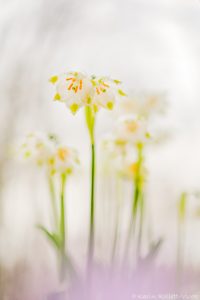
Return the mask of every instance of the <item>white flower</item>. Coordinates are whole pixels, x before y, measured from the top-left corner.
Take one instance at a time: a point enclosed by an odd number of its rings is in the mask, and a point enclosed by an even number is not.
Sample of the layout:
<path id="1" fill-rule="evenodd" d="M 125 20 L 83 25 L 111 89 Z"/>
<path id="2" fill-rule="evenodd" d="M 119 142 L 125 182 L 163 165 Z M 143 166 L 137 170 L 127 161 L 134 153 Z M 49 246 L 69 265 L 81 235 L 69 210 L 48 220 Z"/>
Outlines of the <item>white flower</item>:
<path id="1" fill-rule="evenodd" d="M 57 145 L 55 148 L 54 154 L 52 156 L 49 160 L 48 163 L 49 170 L 52 175 L 57 174 L 70 174 L 78 167 L 79 163 L 78 155 L 77 154 L 76 150 L 70 147 L 68 147 L 64 145 Z"/>
<path id="2" fill-rule="evenodd" d="M 88 106 L 92 108 L 94 112 L 98 111 L 101 107 L 112 110 L 117 97 L 118 96 L 125 96 L 124 92 L 118 88 L 120 81 L 110 79 L 106 77 L 86 76 L 88 75 L 78 72 L 70 72 L 62 75 L 56 76 L 51 77 L 50 82 L 56 85 L 56 93 L 53 99 L 59 101 L 66 103 L 66 104 L 74 114 L 78 111 L 78 109 L 84 106 Z"/>
<path id="3" fill-rule="evenodd" d="M 147 129 L 147 124 L 145 120 L 139 118 L 134 115 L 127 115 L 120 118 L 119 119 L 116 126 L 116 131 L 119 138 L 122 139 L 126 140 L 127 142 L 136 143 L 134 144 L 142 143 L 142 144 L 148 141 L 150 137 L 150 135 Z"/>
<path id="4" fill-rule="evenodd" d="M 72 112 L 72 113 L 76 113 L 79 108 L 85 105 L 89 102 L 90 102 L 90 91 L 92 87 L 92 84 L 89 79 L 85 74 L 78 72 L 70 72 L 68 73 L 62 74 L 58 76 L 55 76 L 51 77 L 50 81 L 54 84 L 56 84 L 56 93 L 54 97 L 54 100 L 60 101 L 65 103 L 69 107 Z"/>
<path id="5" fill-rule="evenodd" d="M 24 160 L 28 160 L 33 162 L 39 165 L 43 165 L 46 164 L 49 158 L 53 153 L 54 149 L 54 141 L 48 136 L 41 134 L 43 133 L 34 132 L 36 133 L 31 133 L 26 136 L 22 142 L 21 142 L 17 152 L 18 152 L 20 158 Z"/>
<path id="6" fill-rule="evenodd" d="M 113 80 L 107 77 L 99 77 L 93 76 L 92 75 L 91 80 L 93 86 L 93 90 L 91 92 L 91 99 L 93 99 L 94 103 L 97 107 L 97 108 L 102 107 L 111 110 L 113 109 L 115 103 L 118 96 L 125 96 L 125 93 L 121 90 L 117 88 L 120 83 L 121 82 L 117 80 Z"/>
<path id="7" fill-rule="evenodd" d="M 73 172 L 79 163 L 78 156 L 76 150 L 70 147 L 63 145 L 58 144 L 56 138 L 51 135 L 45 135 L 41 133 L 29 133 L 19 145 L 17 153 L 19 157 L 25 161 L 30 161 L 34 163 L 45 168 L 48 174 L 52 175 L 57 174 L 69 174 Z"/>
<path id="8" fill-rule="evenodd" d="M 110 166 L 121 176 L 129 180 L 133 180 L 138 170 L 138 166 L 136 149 L 133 144 L 131 144 L 124 140 L 120 140 L 115 136 L 111 134 L 106 136 L 103 140 L 103 145 L 108 157 L 108 161 Z M 142 174 L 146 173 L 145 172 L 145 170 L 143 166 L 142 168 Z"/>

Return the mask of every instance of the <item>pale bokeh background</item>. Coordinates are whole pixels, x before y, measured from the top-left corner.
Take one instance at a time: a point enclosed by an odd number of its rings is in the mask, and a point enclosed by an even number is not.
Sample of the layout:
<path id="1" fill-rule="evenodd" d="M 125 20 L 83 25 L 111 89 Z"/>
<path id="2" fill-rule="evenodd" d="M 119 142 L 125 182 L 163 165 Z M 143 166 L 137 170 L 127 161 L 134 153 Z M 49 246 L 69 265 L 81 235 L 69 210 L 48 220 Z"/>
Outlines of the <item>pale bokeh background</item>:
<path id="1" fill-rule="evenodd" d="M 1 98 L 0 121 L 0 181 L 1 219 L 0 252 L 3 264 L 10 267 L 18 261 L 25 259 L 39 261 L 41 266 L 48 263 L 49 257 L 54 257 L 44 238 L 40 236 L 34 226 L 38 221 L 48 224 L 48 192 L 43 174 L 37 170 L 17 163 L 9 157 L 10 147 L 18 137 L 35 130 L 54 132 L 59 135 L 62 141 L 77 148 L 80 153 L 82 165 L 80 173 L 71 178 L 68 187 L 68 205 L 71 248 L 79 257 L 83 257 L 86 245 L 89 185 L 87 176 L 89 160 L 88 138 L 82 112 L 74 118 L 63 105 L 51 101 L 54 91 L 48 80 L 49 76 L 68 70 L 82 70 L 89 73 L 110 75 L 123 81 L 126 89 L 166 92 L 169 106 L 165 119 L 160 122 L 170 132 L 171 138 L 162 145 L 149 151 L 147 159 L 150 170 L 147 190 L 155 238 L 163 236 L 167 239 L 160 255 L 160 261 L 166 262 L 166 254 L 170 261 L 175 261 L 176 220 L 176 201 L 182 191 L 200 190 L 200 120 L 199 116 L 200 106 L 200 2 L 196 0 L 96 0 L 0 0 L 0 82 Z M 200 263 L 200 220 L 191 217 L 188 223 L 187 247 L 186 251 L 187 261 L 196 266 Z M 101 112 L 98 117 L 97 139 L 110 129 L 111 113 Z M 102 179 L 98 179 L 98 197 L 101 202 Z M 98 256 L 103 249 L 107 249 L 107 245 L 99 241 Z M 190 206 L 198 206 L 198 201 L 192 200 Z"/>

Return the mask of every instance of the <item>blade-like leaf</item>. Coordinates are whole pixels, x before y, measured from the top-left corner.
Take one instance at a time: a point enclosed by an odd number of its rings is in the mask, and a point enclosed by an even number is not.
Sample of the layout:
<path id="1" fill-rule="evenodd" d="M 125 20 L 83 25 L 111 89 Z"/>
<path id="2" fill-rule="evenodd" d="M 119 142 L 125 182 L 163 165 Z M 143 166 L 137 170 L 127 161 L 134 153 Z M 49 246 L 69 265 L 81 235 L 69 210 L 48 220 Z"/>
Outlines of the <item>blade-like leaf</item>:
<path id="1" fill-rule="evenodd" d="M 60 249 L 61 245 L 61 243 L 60 238 L 58 234 L 53 232 L 49 232 L 44 226 L 40 225 L 38 225 L 37 228 L 41 230 L 46 236 L 48 239 L 49 240 L 56 246 L 56 248 Z"/>

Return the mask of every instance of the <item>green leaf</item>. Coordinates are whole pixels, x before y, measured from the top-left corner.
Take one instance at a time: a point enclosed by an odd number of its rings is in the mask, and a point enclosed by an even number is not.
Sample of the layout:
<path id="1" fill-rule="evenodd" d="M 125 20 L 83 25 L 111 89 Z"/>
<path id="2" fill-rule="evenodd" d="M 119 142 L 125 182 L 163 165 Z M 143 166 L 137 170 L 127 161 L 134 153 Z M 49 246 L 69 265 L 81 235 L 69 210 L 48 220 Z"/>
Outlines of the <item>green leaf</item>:
<path id="1" fill-rule="evenodd" d="M 61 241 L 59 236 L 58 234 L 53 232 L 49 232 L 44 226 L 40 225 L 38 225 L 37 228 L 41 230 L 46 236 L 50 242 L 52 242 L 57 249 L 60 249 L 61 245 Z"/>
<path id="2" fill-rule="evenodd" d="M 150 249 L 148 253 L 143 260 L 145 262 L 149 262 L 147 261 L 151 262 L 155 260 L 160 249 L 163 243 L 163 238 L 158 239 L 156 242 L 154 242 L 152 243 L 150 247 Z"/>

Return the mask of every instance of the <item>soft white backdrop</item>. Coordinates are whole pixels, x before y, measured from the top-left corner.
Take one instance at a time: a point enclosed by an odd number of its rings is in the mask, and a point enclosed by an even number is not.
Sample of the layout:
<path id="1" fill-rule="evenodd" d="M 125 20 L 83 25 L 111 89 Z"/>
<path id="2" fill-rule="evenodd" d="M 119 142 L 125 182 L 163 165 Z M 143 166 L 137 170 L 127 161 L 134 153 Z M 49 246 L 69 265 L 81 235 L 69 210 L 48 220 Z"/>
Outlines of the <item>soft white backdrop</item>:
<path id="1" fill-rule="evenodd" d="M 2 212 L 1 255 L 6 264 L 12 265 L 15 261 L 24 257 L 31 258 L 37 250 L 45 259 L 48 248 L 47 244 L 35 231 L 34 224 L 44 218 L 44 222 L 48 222 L 48 197 L 47 190 L 43 188 L 45 183 L 42 175 L 26 166 L 20 166 L 9 158 L 7 154 L 10 146 L 16 138 L 34 130 L 41 130 L 57 133 L 63 141 L 77 148 L 80 153 L 82 165 L 80 173 L 70 180 L 68 191 L 69 222 L 71 246 L 79 253 L 84 254 L 84 248 L 80 251 L 80 243 L 85 245 L 87 226 L 89 184 L 86 175 L 89 171 L 88 137 L 81 112 L 74 118 L 62 104 L 52 102 L 53 90 L 47 79 L 53 74 L 75 69 L 97 74 L 110 75 L 123 81 L 126 90 L 166 91 L 169 104 L 168 112 L 162 123 L 165 128 L 170 131 L 171 138 L 156 149 L 150 150 L 147 159 L 150 170 L 148 184 L 148 200 L 151 204 L 155 236 L 165 235 L 166 241 L 160 260 L 164 262 L 166 253 L 170 253 L 169 258 L 172 262 L 175 257 L 174 243 L 176 235 L 175 202 L 182 191 L 198 190 L 200 186 L 200 134 L 200 120 L 199 116 L 200 106 L 200 2 L 196 0 L 96 0 L 39 0 L 0 0 L 0 80 L 1 102 L 0 118 L 1 132 L 1 198 Z M 199 221 L 191 219 L 188 226 L 187 259 L 192 263 L 200 262 Z M 108 131 L 111 123 L 111 114 L 103 112 L 98 116 L 97 137 Z"/>

